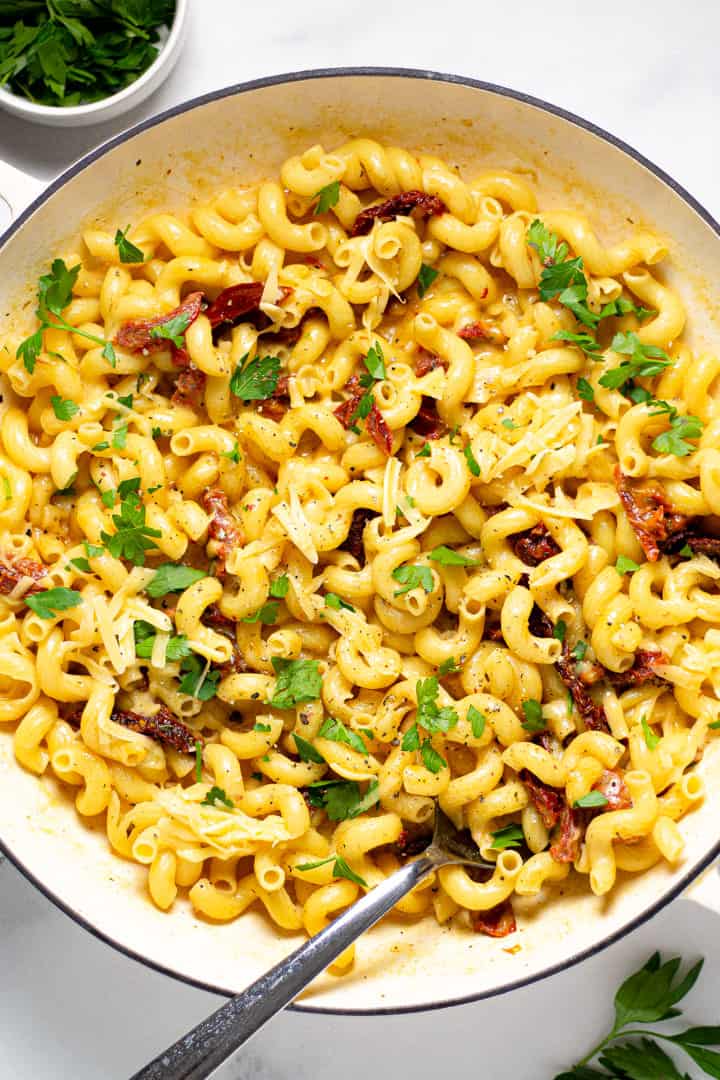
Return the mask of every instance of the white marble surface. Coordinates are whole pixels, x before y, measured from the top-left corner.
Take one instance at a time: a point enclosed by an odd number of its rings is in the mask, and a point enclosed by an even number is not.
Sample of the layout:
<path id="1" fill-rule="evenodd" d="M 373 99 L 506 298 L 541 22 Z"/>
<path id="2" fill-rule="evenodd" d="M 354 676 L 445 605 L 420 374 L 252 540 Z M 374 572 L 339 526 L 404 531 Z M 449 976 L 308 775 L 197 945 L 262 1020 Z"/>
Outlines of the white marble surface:
<path id="1" fill-rule="evenodd" d="M 720 28 L 720 8 L 706 0 L 606 1 L 594 8 L 568 0 L 546 5 L 526 0 L 503 6 L 447 0 L 442 3 L 366 0 L 245 3 L 234 0 L 191 0 L 191 24 L 184 55 L 168 83 L 142 107 L 115 123 L 71 132 L 28 126 L 0 113 L 0 157 L 46 180 L 83 152 L 142 117 L 189 97 L 217 87 L 278 72 L 341 65 L 396 65 L 456 72 L 520 89 L 575 111 L 627 140 L 683 183 L 714 214 L 720 217 L 720 149 L 713 125 L 713 97 L 718 91 L 716 45 Z M 454 1010 L 394 1018 L 347 1018 L 283 1014 L 240 1056 L 217 1075 L 235 1080 L 364 1080 L 368 1076 L 427 1079 L 441 1075 L 477 1080 L 547 1080 L 587 1049 L 608 1023 L 615 985 L 654 949 L 707 958 L 707 972 L 687 1002 L 688 1015 L 697 1023 L 717 1022 L 720 975 L 719 917 L 683 899 L 605 953 L 552 979 L 507 996 Z M 60 913 L 5 863 L 0 869 L 0 1078 L 122 1080 L 216 1006 L 218 999 L 150 971 L 104 946 Z"/>

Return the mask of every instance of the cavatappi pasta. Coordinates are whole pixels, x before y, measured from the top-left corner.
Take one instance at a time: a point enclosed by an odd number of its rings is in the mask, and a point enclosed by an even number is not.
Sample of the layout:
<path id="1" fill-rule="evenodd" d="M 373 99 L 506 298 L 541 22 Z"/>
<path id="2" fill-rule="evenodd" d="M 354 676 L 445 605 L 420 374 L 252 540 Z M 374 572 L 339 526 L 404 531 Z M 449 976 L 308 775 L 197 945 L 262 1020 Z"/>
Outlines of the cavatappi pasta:
<path id="1" fill-rule="evenodd" d="M 526 177 L 496 170 L 465 179 L 443 161 L 359 138 L 329 153 L 318 145 L 282 164 L 279 179 L 229 189 L 183 213 L 154 213 L 128 230 L 90 228 L 39 283 L 41 328 L 5 329 L 0 344 L 4 388 L 0 432 L 0 722 L 15 726 L 15 753 L 22 768 L 57 777 L 83 817 L 102 817 L 116 854 L 146 866 L 149 895 L 162 910 L 185 901 L 209 919 L 232 920 L 257 903 L 281 929 L 312 933 L 396 868 L 430 826 L 436 802 L 497 867 L 486 879 L 448 866 L 400 903 L 404 916 L 467 920 L 496 936 L 512 930 L 511 894 L 547 896 L 573 872 L 599 895 L 611 890 L 618 875 L 683 857 L 682 817 L 704 797 L 701 777 L 691 770 L 720 714 L 720 542 L 711 533 L 720 511 L 720 416 L 712 388 L 720 362 L 683 345 L 684 305 L 657 268 L 667 252 L 658 236 L 637 231 L 606 247 L 585 216 L 541 209 Z"/>

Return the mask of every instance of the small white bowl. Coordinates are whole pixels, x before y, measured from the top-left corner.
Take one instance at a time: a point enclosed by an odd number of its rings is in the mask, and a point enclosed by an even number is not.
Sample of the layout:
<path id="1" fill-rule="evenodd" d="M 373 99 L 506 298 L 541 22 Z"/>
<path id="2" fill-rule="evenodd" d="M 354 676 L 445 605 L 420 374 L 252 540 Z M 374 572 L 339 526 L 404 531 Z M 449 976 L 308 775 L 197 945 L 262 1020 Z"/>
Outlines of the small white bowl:
<path id="1" fill-rule="evenodd" d="M 115 94 L 88 104 L 68 107 L 39 105 L 0 86 L 0 108 L 29 121 L 46 125 L 62 127 L 75 126 L 84 126 L 109 120 L 131 109 L 147 98 L 170 74 L 180 53 L 186 28 L 189 0 L 176 0 L 176 8 L 172 24 L 165 40 L 160 43 L 157 58 L 139 78 Z"/>

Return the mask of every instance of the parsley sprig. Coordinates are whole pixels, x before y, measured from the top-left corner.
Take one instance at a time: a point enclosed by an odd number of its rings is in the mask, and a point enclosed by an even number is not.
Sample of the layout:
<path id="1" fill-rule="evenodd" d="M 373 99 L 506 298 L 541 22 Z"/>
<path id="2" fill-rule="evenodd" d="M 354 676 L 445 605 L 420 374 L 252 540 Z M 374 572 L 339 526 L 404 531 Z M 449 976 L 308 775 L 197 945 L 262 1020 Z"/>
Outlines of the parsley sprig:
<path id="1" fill-rule="evenodd" d="M 35 313 L 40 323 L 39 328 L 19 345 L 16 354 L 30 375 L 34 372 L 36 363 L 43 346 L 43 335 L 45 330 L 53 328 L 61 329 L 85 338 L 103 347 L 102 356 L 114 367 L 116 359 L 112 343 L 71 325 L 63 318 L 62 313 L 72 300 L 72 292 L 80 270 L 80 263 L 69 270 L 63 259 L 56 259 L 52 262 L 50 273 L 40 276 L 37 295 L 38 305 Z"/>
<path id="2" fill-rule="evenodd" d="M 652 377 L 662 373 L 672 362 L 666 352 L 658 347 L 642 343 L 634 332 L 616 333 L 611 342 L 610 349 L 617 354 L 629 356 L 629 359 L 622 362 L 618 367 L 607 370 L 599 379 L 599 384 L 609 389 L 621 389 L 631 380 L 637 377 Z"/>
<path id="3" fill-rule="evenodd" d="M 683 1012 L 675 1007 L 690 991 L 699 977 L 703 964 L 701 959 L 684 974 L 680 974 L 681 958 L 675 957 L 663 963 L 660 954 L 656 951 L 641 969 L 625 980 L 615 995 L 615 1020 L 611 1031 L 574 1067 L 556 1076 L 555 1080 L 658 1080 L 690 1080 L 689 1075 L 681 1073 L 675 1063 L 655 1040 L 659 1040 L 681 1049 L 710 1077 L 720 1078 L 720 1052 L 708 1048 L 720 1046 L 720 1026 L 691 1027 L 672 1036 L 653 1030 L 636 1029 L 633 1025 L 657 1024 L 681 1016 Z M 595 1056 L 605 1072 L 588 1064 Z M 639 1042 L 623 1041 L 634 1037 L 640 1038 Z"/>
<path id="4" fill-rule="evenodd" d="M 101 538 L 107 549 L 115 558 L 124 558 L 138 566 L 144 566 L 146 552 L 157 549 L 154 540 L 162 535 L 161 531 L 146 525 L 146 510 L 138 491 L 128 491 L 120 503 L 120 512 L 111 516 L 116 529 L 115 534 L 101 533 Z"/>
<path id="5" fill-rule="evenodd" d="M 352 819 L 372 808 L 379 800 L 379 785 L 377 780 L 371 781 L 365 793 L 361 792 L 360 786 L 356 781 L 334 780 L 326 781 L 322 780 L 310 784 L 307 789 L 308 799 L 312 807 L 324 809 L 329 820 L 335 821 Z"/>
<path id="6" fill-rule="evenodd" d="M 259 400 L 264 400 L 272 396 L 277 387 L 280 373 L 281 362 L 279 357 L 273 356 L 258 357 L 248 363 L 248 354 L 246 353 L 239 362 L 230 380 L 230 389 L 233 394 L 244 401 Z"/>
<path id="7" fill-rule="evenodd" d="M 362 877 L 355 873 L 344 859 L 338 855 L 332 855 L 324 859 L 309 863 L 298 864 L 296 868 L 301 871 L 309 871 L 334 862 L 332 874 L 333 878 L 344 878 L 367 889 L 367 883 Z"/>

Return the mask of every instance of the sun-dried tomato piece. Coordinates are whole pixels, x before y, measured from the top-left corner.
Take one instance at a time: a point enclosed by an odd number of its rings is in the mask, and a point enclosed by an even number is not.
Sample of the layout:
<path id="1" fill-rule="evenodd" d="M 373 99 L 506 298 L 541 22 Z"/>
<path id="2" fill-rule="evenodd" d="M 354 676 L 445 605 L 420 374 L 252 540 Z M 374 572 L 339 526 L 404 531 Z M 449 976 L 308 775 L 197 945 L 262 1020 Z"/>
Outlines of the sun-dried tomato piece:
<path id="1" fill-rule="evenodd" d="M 389 457 L 392 452 L 392 433 L 376 403 L 374 401 L 368 415 L 365 420 L 365 428 L 367 432 L 379 448 L 385 452 Z"/>
<path id="2" fill-rule="evenodd" d="M 600 792 L 609 801 L 606 809 L 615 810 L 627 809 L 633 805 L 629 790 L 622 776 L 613 770 L 604 770 L 597 782 L 593 786 L 593 790 Z"/>
<path id="3" fill-rule="evenodd" d="M 240 531 L 239 526 L 229 511 L 227 495 L 221 489 L 209 488 L 204 491 L 201 499 L 203 507 L 211 517 L 208 529 L 208 537 L 215 541 L 217 557 L 223 565 L 219 568 L 224 571 L 224 564 L 233 548 L 240 542 Z"/>
<path id="4" fill-rule="evenodd" d="M 359 508 L 353 512 L 352 520 L 347 537 L 343 543 L 339 545 L 339 549 L 348 551 L 361 565 L 365 565 L 366 559 L 363 541 L 364 529 L 368 521 L 377 516 L 375 511 L 364 508 Z"/>
<path id="5" fill-rule="evenodd" d="M 407 216 L 414 210 L 418 210 L 423 216 L 439 215 L 447 212 L 447 208 L 439 197 L 416 190 L 411 190 L 394 195 L 378 205 L 368 207 L 359 213 L 350 231 L 350 237 L 367 234 L 371 229 L 375 220 L 389 221 L 398 216 Z"/>
<path id="6" fill-rule="evenodd" d="M 557 671 L 570 692 L 574 703 L 588 730 L 610 731 L 604 708 L 593 700 L 580 673 L 582 669 L 572 656 L 568 640 L 563 643 L 562 653 L 555 665 Z"/>
<path id="7" fill-rule="evenodd" d="M 512 544 L 515 554 L 527 565 L 535 567 L 545 560 L 559 553 L 560 549 L 544 524 L 540 523 L 531 529 L 517 534 L 513 539 Z"/>
<path id="8" fill-rule="evenodd" d="M 44 587 L 37 583 L 47 576 L 47 568 L 41 564 L 27 558 L 19 558 L 10 563 L 0 563 L 0 595 L 11 595 L 22 579 L 28 579 L 23 595 L 27 595 L 44 591 Z"/>
<path id="9" fill-rule="evenodd" d="M 566 803 L 562 792 L 544 783 L 527 770 L 523 770 L 520 774 L 520 779 L 527 789 L 531 801 L 536 810 L 540 813 L 544 824 L 547 829 L 551 829 L 558 823 Z"/>
<path id="10" fill-rule="evenodd" d="M 191 364 L 187 364 L 179 374 L 175 382 L 175 388 L 171 399 L 174 404 L 184 405 L 196 409 L 201 408 L 206 382 L 206 374 Z"/>
<path id="11" fill-rule="evenodd" d="M 557 831 L 557 836 L 554 843 L 550 848 L 550 855 L 556 862 L 565 863 L 573 862 L 579 857 L 581 840 L 583 835 L 583 820 L 581 812 L 566 805 L 562 811 Z"/>
<path id="12" fill-rule="evenodd" d="M 421 349 L 415 363 L 415 375 L 420 378 L 439 367 L 447 368 L 447 362 L 443 360 L 438 356 L 429 352 L 425 349 Z"/>
<path id="13" fill-rule="evenodd" d="M 353 375 L 348 379 L 344 389 L 350 392 L 350 396 L 347 399 L 334 409 L 334 414 L 346 429 L 350 427 L 353 422 L 353 416 L 365 392 L 361 386 L 357 375 Z"/>
<path id="14" fill-rule="evenodd" d="M 507 337 L 500 329 L 497 325 L 487 320 L 479 320 L 461 328 L 457 333 L 460 338 L 467 341 L 472 341 L 485 340 L 497 345 L 501 345 L 507 342 Z"/>
<path id="15" fill-rule="evenodd" d="M 236 621 L 222 613 L 217 605 L 212 604 L 204 609 L 201 621 L 207 626 L 217 630 L 222 633 L 230 634 L 234 637 L 237 626 Z"/>
<path id="16" fill-rule="evenodd" d="M 670 663 L 669 659 L 661 650 L 650 650 L 640 649 L 636 652 L 632 667 L 626 671 L 618 673 L 612 672 L 606 672 L 606 676 L 615 688 L 624 690 L 630 687 L 644 684 L 651 681 L 663 681 L 663 674 L 656 669 Z"/>
<path id="17" fill-rule="evenodd" d="M 120 327 L 115 338 L 115 344 L 134 352 L 142 351 L 147 352 L 168 348 L 171 344 L 167 339 L 151 335 L 154 329 L 181 315 L 185 315 L 189 317 L 188 326 L 197 318 L 201 311 L 204 298 L 204 294 L 198 291 L 190 294 L 178 307 L 163 315 L 150 319 L 133 320 Z"/>
<path id="18" fill-rule="evenodd" d="M 423 397 L 421 405 L 415 417 L 407 425 L 418 435 L 426 439 L 435 440 L 440 438 L 447 432 L 447 427 L 438 415 L 436 403 L 433 398 Z"/>
<path id="19" fill-rule="evenodd" d="M 674 511 L 666 493 L 661 485 L 652 481 L 642 486 L 635 484 L 621 472 L 620 467 L 616 465 L 615 474 L 616 486 L 625 512 L 649 561 L 654 562 L 658 560 L 664 549 L 665 544 L 687 527 L 690 518 Z"/>
<path id="20" fill-rule="evenodd" d="M 133 711 L 113 710 L 111 720 L 165 744 L 169 745 L 182 752 L 193 752 L 197 740 L 202 741 L 199 736 L 173 714 L 166 705 L 162 704 L 154 715 L 148 716 Z"/>
<path id="21" fill-rule="evenodd" d="M 512 906 L 508 899 L 488 910 L 475 913 L 473 917 L 473 931 L 485 934 L 494 938 L 501 938 L 516 932 L 517 926 Z"/>

